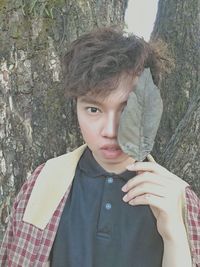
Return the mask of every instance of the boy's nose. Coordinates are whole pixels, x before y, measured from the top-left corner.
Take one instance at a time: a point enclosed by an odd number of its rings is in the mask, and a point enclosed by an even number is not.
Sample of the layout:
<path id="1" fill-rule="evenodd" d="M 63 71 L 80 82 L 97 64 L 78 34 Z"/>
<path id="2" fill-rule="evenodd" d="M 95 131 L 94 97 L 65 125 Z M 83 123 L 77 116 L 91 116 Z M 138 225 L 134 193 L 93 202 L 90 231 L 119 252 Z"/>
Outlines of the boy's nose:
<path id="1" fill-rule="evenodd" d="M 116 118 L 113 116 L 111 116 L 107 118 L 104 123 L 102 131 L 102 136 L 105 137 L 112 138 L 116 138 L 117 136 L 118 123 Z"/>

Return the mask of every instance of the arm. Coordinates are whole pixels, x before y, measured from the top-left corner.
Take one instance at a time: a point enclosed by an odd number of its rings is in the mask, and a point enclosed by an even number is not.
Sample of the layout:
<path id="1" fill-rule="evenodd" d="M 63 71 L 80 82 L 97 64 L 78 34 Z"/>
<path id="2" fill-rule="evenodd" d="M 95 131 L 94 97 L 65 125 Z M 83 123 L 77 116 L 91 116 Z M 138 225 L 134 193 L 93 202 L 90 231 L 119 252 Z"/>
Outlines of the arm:
<path id="1" fill-rule="evenodd" d="M 138 162 L 127 167 L 128 170 L 136 171 L 139 175 L 128 181 L 126 185 L 122 189 L 126 194 L 123 199 L 123 200 L 131 205 L 149 205 L 157 221 L 157 227 L 158 231 L 162 237 L 164 244 L 163 267 L 192 267 L 189 244 L 182 214 L 182 207 L 181 202 L 183 190 L 185 190 L 187 183 L 158 164 L 150 162 Z"/>
<path id="2" fill-rule="evenodd" d="M 188 267 L 192 266 L 190 250 L 187 237 L 186 231 L 184 226 L 181 227 L 177 228 L 176 227 L 176 231 L 170 239 L 163 239 L 164 245 L 164 253 L 163 258 L 162 267 Z"/>

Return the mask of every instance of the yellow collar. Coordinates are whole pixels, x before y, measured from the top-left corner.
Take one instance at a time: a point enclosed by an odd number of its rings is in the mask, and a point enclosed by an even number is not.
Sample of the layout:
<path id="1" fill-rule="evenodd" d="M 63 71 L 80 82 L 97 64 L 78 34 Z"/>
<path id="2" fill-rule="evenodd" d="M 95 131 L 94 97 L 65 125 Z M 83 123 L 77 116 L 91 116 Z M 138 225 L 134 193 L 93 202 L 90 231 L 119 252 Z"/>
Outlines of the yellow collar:
<path id="1" fill-rule="evenodd" d="M 23 221 L 32 224 L 41 229 L 44 229 L 50 220 L 52 216 L 73 180 L 77 164 L 82 154 L 86 147 L 86 145 L 82 145 L 82 146 L 72 152 L 63 155 L 56 158 L 51 159 L 47 161 L 39 175 L 36 181 L 34 186 L 23 217 Z"/>

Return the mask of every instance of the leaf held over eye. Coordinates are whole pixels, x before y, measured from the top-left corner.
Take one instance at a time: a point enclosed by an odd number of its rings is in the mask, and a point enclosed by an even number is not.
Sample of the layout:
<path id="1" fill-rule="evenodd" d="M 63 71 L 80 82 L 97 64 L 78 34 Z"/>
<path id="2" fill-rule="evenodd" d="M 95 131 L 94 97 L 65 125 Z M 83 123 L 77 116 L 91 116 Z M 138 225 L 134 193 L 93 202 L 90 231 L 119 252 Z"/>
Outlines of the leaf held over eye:
<path id="1" fill-rule="evenodd" d="M 162 113 L 163 107 L 162 100 L 160 95 L 160 91 L 153 82 L 152 76 L 150 70 L 151 69 L 145 69 L 141 76 L 139 77 L 137 85 L 135 89 L 130 93 L 127 105 L 121 115 L 118 132 L 118 141 L 121 148 L 124 152 L 138 161 L 143 161 L 146 157 L 151 151 L 153 147 L 155 138 L 159 125 Z"/>

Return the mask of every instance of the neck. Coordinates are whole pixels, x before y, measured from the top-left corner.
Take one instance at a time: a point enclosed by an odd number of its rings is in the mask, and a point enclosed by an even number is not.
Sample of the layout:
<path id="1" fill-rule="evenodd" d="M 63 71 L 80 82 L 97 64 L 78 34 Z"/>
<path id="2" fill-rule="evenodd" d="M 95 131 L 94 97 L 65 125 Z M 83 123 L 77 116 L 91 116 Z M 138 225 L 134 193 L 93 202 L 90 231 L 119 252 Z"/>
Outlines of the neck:
<path id="1" fill-rule="evenodd" d="M 130 157 L 129 156 L 126 160 L 121 163 L 112 163 L 108 164 L 110 163 L 99 162 L 97 159 L 97 161 L 102 168 L 108 172 L 112 173 L 119 174 L 123 172 L 128 169 L 126 167 L 129 165 L 134 163 L 136 161 L 132 158 Z"/>

